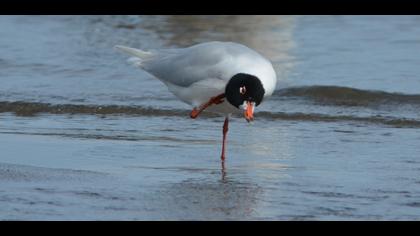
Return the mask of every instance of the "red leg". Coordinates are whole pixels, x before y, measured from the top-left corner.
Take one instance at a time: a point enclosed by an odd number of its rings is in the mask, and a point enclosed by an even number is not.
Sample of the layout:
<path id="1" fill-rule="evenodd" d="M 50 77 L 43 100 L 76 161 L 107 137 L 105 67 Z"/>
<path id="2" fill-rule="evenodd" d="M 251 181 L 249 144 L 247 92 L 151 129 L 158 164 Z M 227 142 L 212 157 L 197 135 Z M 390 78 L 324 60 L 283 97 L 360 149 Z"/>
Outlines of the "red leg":
<path id="1" fill-rule="evenodd" d="M 213 104 L 219 104 L 223 102 L 224 100 L 222 99 L 226 96 L 225 95 L 224 93 L 217 96 L 210 98 L 208 102 L 202 105 L 197 109 L 195 108 L 191 111 L 190 116 L 190 117 L 194 119 L 204 110 L 208 107 Z"/>
<path id="2" fill-rule="evenodd" d="M 222 149 L 221 160 L 224 161 L 225 159 L 225 153 L 226 139 L 226 135 L 228 131 L 229 119 L 230 118 L 226 117 L 224 122 L 223 129 L 223 138 Z"/>

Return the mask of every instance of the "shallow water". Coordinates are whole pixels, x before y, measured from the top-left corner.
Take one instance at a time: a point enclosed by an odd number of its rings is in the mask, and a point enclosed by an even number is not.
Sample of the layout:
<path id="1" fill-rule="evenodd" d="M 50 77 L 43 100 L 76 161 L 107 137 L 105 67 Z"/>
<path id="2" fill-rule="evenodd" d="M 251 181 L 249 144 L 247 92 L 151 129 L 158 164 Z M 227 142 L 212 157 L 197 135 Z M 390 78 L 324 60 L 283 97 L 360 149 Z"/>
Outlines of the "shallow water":
<path id="1" fill-rule="evenodd" d="M 302 220 L 420 220 L 420 145 L 420 78 L 420 33 L 419 16 L 102 16 L 0 16 L 0 220 Z M 242 117 L 234 117 L 229 127 L 227 159 L 223 170 L 219 159 L 223 118 L 207 112 L 195 120 L 188 119 L 189 107 L 174 98 L 160 82 L 126 62 L 127 57 L 115 51 L 112 47 L 118 43 L 140 48 L 180 47 L 211 40 L 234 41 L 246 44 L 271 59 L 279 79 L 278 88 L 272 97 L 256 109 L 255 122 L 248 124 Z"/>

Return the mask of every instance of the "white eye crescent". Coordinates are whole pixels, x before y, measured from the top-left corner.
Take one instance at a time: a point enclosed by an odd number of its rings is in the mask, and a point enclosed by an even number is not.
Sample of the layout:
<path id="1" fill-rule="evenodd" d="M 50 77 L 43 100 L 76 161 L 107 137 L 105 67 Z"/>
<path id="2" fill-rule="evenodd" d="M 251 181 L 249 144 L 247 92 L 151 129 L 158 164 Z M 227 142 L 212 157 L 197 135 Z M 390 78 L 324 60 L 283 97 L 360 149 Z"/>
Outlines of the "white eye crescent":
<path id="1" fill-rule="evenodd" d="M 246 87 L 244 86 L 240 87 L 239 90 L 240 94 L 242 94 L 242 95 L 246 93 Z"/>

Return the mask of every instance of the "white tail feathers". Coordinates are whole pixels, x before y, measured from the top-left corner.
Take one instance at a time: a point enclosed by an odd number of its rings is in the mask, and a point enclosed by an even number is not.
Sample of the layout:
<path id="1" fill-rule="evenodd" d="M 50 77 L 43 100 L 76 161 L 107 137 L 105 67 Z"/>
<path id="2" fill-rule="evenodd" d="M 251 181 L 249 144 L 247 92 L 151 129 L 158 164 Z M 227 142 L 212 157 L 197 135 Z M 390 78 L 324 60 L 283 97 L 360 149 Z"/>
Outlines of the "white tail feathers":
<path id="1" fill-rule="evenodd" d="M 131 55 L 139 58 L 142 60 L 146 60 L 151 58 L 153 55 L 153 53 L 144 51 L 137 49 L 124 46 L 120 45 L 115 45 L 114 48 Z"/>

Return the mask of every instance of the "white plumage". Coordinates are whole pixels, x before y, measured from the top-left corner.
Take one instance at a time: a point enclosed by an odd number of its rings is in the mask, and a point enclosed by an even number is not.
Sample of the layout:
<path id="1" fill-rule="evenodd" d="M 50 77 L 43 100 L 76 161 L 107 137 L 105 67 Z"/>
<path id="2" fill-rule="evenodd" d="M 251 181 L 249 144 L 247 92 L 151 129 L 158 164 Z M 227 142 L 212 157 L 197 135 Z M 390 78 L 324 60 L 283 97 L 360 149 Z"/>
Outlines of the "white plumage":
<path id="1" fill-rule="evenodd" d="M 131 63 L 140 67 L 164 83 L 172 93 L 184 102 L 195 107 L 207 102 L 210 98 L 225 92 L 225 87 L 227 83 L 235 74 L 242 73 L 253 75 L 259 78 L 265 90 L 264 97 L 270 96 L 274 91 L 276 84 L 276 75 L 271 63 L 265 58 L 255 51 L 241 44 L 230 42 L 209 42 L 199 44 L 186 48 L 151 50 L 147 52 L 137 49 L 124 46 L 114 46 L 118 49 L 135 57 L 130 59 Z M 218 105 L 209 107 L 208 111 L 219 112 L 228 114 L 239 110 L 227 102 Z"/>

